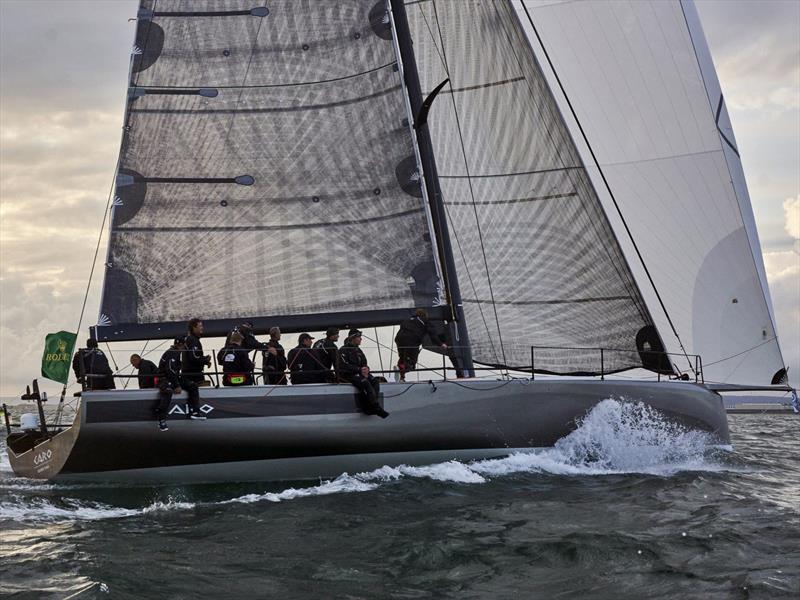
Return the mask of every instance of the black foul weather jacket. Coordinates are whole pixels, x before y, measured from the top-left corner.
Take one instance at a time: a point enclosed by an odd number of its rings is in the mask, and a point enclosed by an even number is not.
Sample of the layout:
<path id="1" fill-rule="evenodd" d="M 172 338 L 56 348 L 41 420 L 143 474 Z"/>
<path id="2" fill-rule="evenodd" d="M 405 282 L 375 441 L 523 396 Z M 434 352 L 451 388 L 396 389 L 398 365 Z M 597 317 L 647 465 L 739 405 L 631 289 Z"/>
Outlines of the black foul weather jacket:
<path id="1" fill-rule="evenodd" d="M 181 356 L 182 352 L 173 348 L 169 348 L 162 356 L 159 363 L 158 370 L 159 388 L 173 388 L 181 386 L 181 367 L 182 361 Z"/>
<path id="2" fill-rule="evenodd" d="M 140 389 L 155 388 L 155 376 L 157 372 L 157 367 L 153 362 L 145 359 L 141 359 L 138 369 L 138 384 Z"/>
<path id="3" fill-rule="evenodd" d="M 252 384 L 252 372 L 254 369 L 254 364 L 249 357 L 249 350 L 240 346 L 231 345 L 225 349 L 221 350 L 218 354 L 219 361 L 222 365 L 224 375 L 223 380 L 224 385 L 248 385 Z"/>
<path id="4" fill-rule="evenodd" d="M 276 349 L 278 355 L 274 355 L 265 350 L 262 354 L 263 358 L 262 367 L 267 384 L 286 384 L 286 378 L 284 372 L 287 366 L 287 362 L 284 349 L 278 341 L 270 340 L 267 344 L 268 347 Z"/>
<path id="5" fill-rule="evenodd" d="M 316 341 L 312 347 L 317 353 L 317 357 L 324 367 L 324 368 L 329 369 L 335 366 L 338 348 L 335 342 L 326 338 Z"/>
<path id="6" fill-rule="evenodd" d="M 395 338 L 395 341 L 398 347 L 419 347 L 423 342 L 426 334 L 429 336 L 432 342 L 440 345 L 446 342 L 439 332 L 428 320 L 418 316 L 415 316 L 402 322 Z"/>
<path id="7" fill-rule="evenodd" d="M 326 381 L 326 367 L 319 361 L 317 350 L 301 345 L 290 350 L 288 356 L 288 366 L 291 372 L 291 383 L 295 385 L 313 383 L 322 383 Z"/>
<path id="8" fill-rule="evenodd" d="M 104 353 L 98 348 L 85 348 L 79 350 L 77 354 L 73 357 L 72 367 L 78 380 L 85 384 L 85 388 L 94 390 L 115 389 L 115 383 L 113 377 L 113 372 Z M 81 362 L 83 367 L 83 372 L 86 376 L 85 380 L 81 378 Z"/>
<path id="9" fill-rule="evenodd" d="M 183 372 L 188 379 L 201 382 L 204 378 L 203 373 L 206 363 L 202 345 L 198 337 L 191 334 L 186 337 L 186 351 L 183 352 L 182 363 Z"/>
<path id="10" fill-rule="evenodd" d="M 368 366 L 366 357 L 360 347 L 347 341 L 338 351 L 338 370 L 341 377 L 348 380 L 353 377 L 360 376 L 362 368 Z"/>

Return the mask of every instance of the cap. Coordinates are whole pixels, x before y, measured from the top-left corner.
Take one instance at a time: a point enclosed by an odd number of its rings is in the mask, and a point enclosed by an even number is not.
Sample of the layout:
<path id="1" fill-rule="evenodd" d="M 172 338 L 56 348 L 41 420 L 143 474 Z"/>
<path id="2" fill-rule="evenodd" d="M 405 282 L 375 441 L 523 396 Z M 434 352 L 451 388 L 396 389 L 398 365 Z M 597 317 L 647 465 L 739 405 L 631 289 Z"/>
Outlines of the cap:
<path id="1" fill-rule="evenodd" d="M 326 336 L 330 337 L 328 336 L 338 335 L 340 331 L 340 329 L 336 327 L 331 327 L 326 330 Z"/>
<path id="2" fill-rule="evenodd" d="M 307 333 L 302 333 L 299 337 L 299 342 L 301 343 L 305 340 L 310 339 L 314 340 L 314 337 Z"/>
<path id="3" fill-rule="evenodd" d="M 187 343 L 186 342 L 186 336 L 181 335 L 174 337 L 174 345 L 178 345 Z"/>
<path id="4" fill-rule="evenodd" d="M 245 329 L 253 329 L 253 325 L 252 322 L 248 321 L 243 321 L 239 327 Z"/>
<path id="5" fill-rule="evenodd" d="M 348 337 L 350 337 L 363 336 L 362 331 L 359 330 L 354 328 L 349 330 Z"/>

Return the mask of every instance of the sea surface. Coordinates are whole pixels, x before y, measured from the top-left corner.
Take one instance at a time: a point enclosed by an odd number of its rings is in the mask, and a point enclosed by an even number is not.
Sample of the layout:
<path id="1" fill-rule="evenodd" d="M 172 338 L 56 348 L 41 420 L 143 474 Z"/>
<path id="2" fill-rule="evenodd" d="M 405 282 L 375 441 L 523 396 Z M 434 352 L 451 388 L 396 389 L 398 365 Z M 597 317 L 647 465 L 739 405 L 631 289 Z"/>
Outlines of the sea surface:
<path id="1" fill-rule="evenodd" d="M 386 467 L 372 472 L 344 474 L 328 481 L 154 487 L 52 484 L 17 478 L 12 474 L 2 439 L 0 452 L 0 598 L 345 598 L 349 599 L 474 598 L 734 598 L 800 598 L 800 416 L 790 415 L 730 415 L 733 452 L 715 448 L 703 434 L 683 431 L 665 423 L 644 407 L 607 400 L 593 410 L 578 429 L 544 453 L 469 463 L 450 462 L 421 467 Z"/>

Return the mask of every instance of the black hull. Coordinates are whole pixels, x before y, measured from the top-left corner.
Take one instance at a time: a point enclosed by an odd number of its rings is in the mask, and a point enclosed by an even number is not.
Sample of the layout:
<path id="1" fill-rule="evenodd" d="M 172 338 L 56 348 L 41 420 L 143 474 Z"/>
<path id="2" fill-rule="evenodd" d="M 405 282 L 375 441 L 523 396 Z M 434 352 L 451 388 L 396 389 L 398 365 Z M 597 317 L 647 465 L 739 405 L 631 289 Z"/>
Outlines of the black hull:
<path id="1" fill-rule="evenodd" d="M 28 477 L 85 480 L 160 482 L 187 482 L 316 478 L 395 464 L 422 464 L 446 460 L 502 456 L 513 452 L 549 447 L 576 428 L 576 422 L 604 398 L 641 401 L 661 411 L 672 421 L 714 434 L 721 444 L 730 444 L 726 416 L 720 396 L 696 384 L 579 380 L 464 381 L 383 385 L 384 406 L 392 415 L 385 420 L 357 412 L 353 388 L 344 385 L 268 386 L 228 389 L 201 389 L 201 402 L 207 421 L 188 420 L 184 413 L 184 399 L 178 398 L 171 410 L 168 432 L 159 432 L 152 412 L 155 390 L 85 392 L 77 423 L 51 440 L 17 456 L 10 447 L 11 464 L 17 474 Z M 44 471 L 41 458 L 43 450 L 52 450 Z"/>

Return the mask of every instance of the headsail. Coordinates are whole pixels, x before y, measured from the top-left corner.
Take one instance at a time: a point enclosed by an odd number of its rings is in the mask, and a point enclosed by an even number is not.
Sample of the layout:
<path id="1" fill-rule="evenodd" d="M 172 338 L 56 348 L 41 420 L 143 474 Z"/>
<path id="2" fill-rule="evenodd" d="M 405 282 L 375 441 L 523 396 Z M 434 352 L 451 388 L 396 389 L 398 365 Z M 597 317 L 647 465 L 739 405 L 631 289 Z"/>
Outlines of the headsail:
<path id="1" fill-rule="evenodd" d="M 439 301 L 439 270 L 422 193 L 402 83 L 384 0 L 350 0 L 339 2 L 237 0 L 221 1 L 142 0 L 138 18 L 136 41 L 98 335 L 102 339 L 128 339 L 169 332 L 169 325 L 199 314 L 224 329 L 232 318 L 280 315 L 301 327 L 325 324 L 399 322 L 414 306 L 434 307 Z"/>
<path id="2" fill-rule="evenodd" d="M 668 349 L 702 355 L 706 380 L 748 384 L 767 384 L 783 364 L 778 343 L 759 244 L 737 148 L 711 58 L 691 0 L 663 2 L 567 2 L 514 0 L 537 58 L 554 71 L 545 70 L 572 133 L 587 143 L 579 145 L 592 179 L 628 257 L 641 253 L 642 261 L 630 260 L 638 281 L 646 280 L 645 266 L 655 285 L 641 288 Z M 614 206 L 615 202 L 631 233 L 628 237 Z"/>
<path id="3" fill-rule="evenodd" d="M 560 373 L 612 371 L 643 365 L 636 347 L 656 350 L 661 346 L 647 309 L 548 86 L 526 40 L 510 2 L 439 0 L 432 2 L 406 2 L 420 74 L 427 93 L 448 77 L 450 82 L 433 105 L 429 119 L 472 346 L 475 361 L 512 367 L 532 364 L 531 346 L 566 347 L 564 351 L 535 351 L 535 369 Z M 596 348 L 620 349 L 602 357 Z"/>

